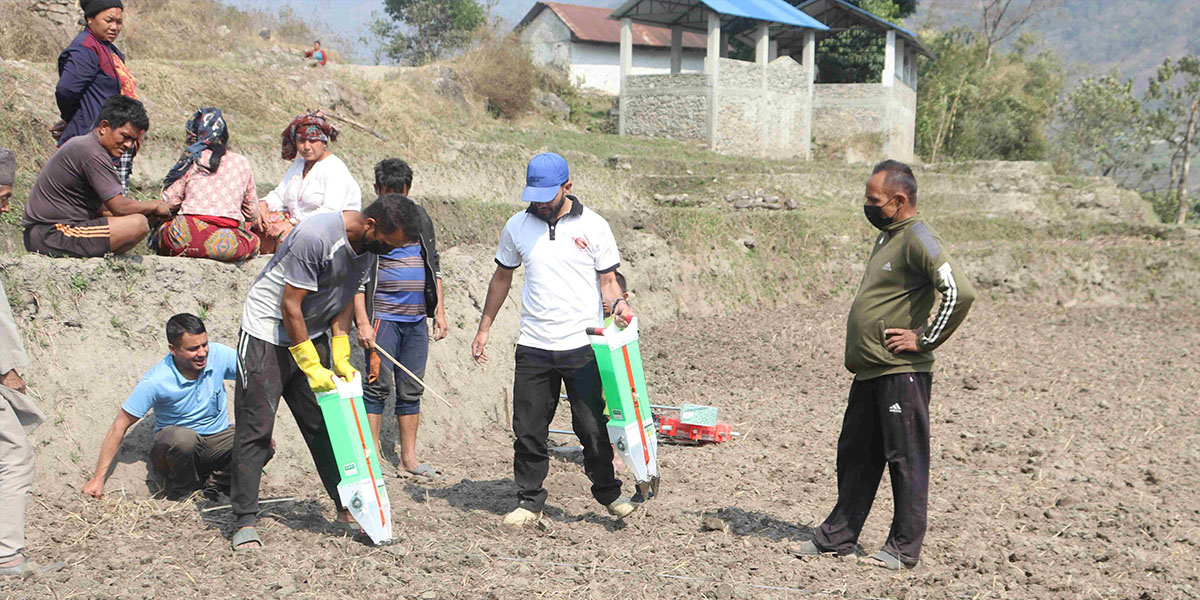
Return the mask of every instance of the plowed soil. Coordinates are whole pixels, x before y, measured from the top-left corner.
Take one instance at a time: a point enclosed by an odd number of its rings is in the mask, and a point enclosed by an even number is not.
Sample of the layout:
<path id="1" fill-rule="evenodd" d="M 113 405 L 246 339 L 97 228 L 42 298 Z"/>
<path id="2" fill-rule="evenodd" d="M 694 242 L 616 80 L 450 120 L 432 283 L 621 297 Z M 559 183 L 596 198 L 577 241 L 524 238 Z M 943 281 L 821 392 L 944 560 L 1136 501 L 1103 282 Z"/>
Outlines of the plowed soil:
<path id="1" fill-rule="evenodd" d="M 40 561 L 65 560 L 61 573 L 0 582 L 0 596 L 27 598 L 175 598 L 241 597 L 336 598 L 964 598 L 1193 598 L 1200 594 L 1196 565 L 1200 529 L 1198 408 L 1200 310 L 1058 307 L 980 302 L 954 339 L 941 349 L 933 387 L 930 525 L 920 566 L 898 575 L 863 566 L 853 558 L 798 560 L 783 551 L 823 519 L 835 501 L 835 448 L 850 378 L 841 365 L 846 306 L 843 302 L 715 320 L 685 320 L 659 324 L 643 332 L 643 351 L 654 402 L 712 404 L 743 435 L 734 442 L 708 447 L 665 446 L 660 453 L 663 493 L 624 523 L 612 520 L 590 497 L 582 468 L 569 455 L 554 462 L 546 486 L 551 494 L 542 528 L 512 531 L 501 528 L 500 517 L 515 505 L 510 436 L 500 423 L 425 450 L 424 457 L 445 471 L 433 484 L 388 477 L 398 543 L 378 548 L 328 528 L 334 512 L 311 469 L 289 483 L 264 489 L 264 496 L 294 495 L 298 501 L 268 509 L 259 527 L 267 547 L 255 552 L 231 553 L 229 512 L 200 513 L 201 503 L 125 499 L 111 488 L 104 502 L 89 501 L 68 488 L 35 490 L 29 511 L 28 552 Z M 886 474 L 860 545 L 872 553 L 883 543 L 892 511 Z M 569 424 L 565 403 L 556 422 Z"/>

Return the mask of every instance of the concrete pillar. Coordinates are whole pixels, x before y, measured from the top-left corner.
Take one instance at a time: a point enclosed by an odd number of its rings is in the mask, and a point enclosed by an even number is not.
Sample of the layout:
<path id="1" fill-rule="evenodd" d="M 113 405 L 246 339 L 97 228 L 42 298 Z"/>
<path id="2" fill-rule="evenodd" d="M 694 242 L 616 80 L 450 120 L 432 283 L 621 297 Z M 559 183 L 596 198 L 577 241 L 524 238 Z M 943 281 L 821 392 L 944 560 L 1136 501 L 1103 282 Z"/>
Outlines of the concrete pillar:
<path id="1" fill-rule="evenodd" d="M 896 51 L 895 55 L 896 59 L 895 72 L 895 77 L 906 84 L 907 82 L 905 74 L 906 62 L 906 53 L 907 51 L 905 41 L 902 37 L 896 41 Z"/>
<path id="2" fill-rule="evenodd" d="M 683 31 L 681 27 L 677 26 L 671 26 L 671 74 L 677 74 L 681 73 L 682 67 L 682 47 Z"/>
<path id="3" fill-rule="evenodd" d="M 770 40 L 769 35 L 769 24 L 765 22 L 760 22 L 755 33 L 755 63 L 765 66 L 769 59 Z"/>
<path id="4" fill-rule="evenodd" d="M 816 47 L 815 32 L 812 30 L 806 30 L 804 36 L 804 43 L 802 55 L 802 66 L 809 71 L 810 80 L 815 80 L 815 51 Z"/>
<path id="5" fill-rule="evenodd" d="M 769 57 L 769 61 L 775 61 L 779 56 L 779 45 L 778 40 L 774 39 L 770 39 Z"/>
<path id="6" fill-rule="evenodd" d="M 886 45 L 884 61 L 884 65 L 881 76 L 881 84 L 885 87 L 893 87 L 896 59 L 896 40 L 895 31 L 889 29 L 886 35 Z"/>
<path id="7" fill-rule="evenodd" d="M 632 63 L 632 19 L 622 17 L 620 29 L 620 86 L 618 128 L 619 135 L 625 135 L 627 114 L 627 79 L 631 73 Z"/>
<path id="8" fill-rule="evenodd" d="M 811 140 L 812 134 L 815 93 L 816 68 L 815 63 L 816 42 L 815 31 L 806 29 L 804 37 L 804 43 L 802 55 L 802 66 L 808 71 L 810 79 L 809 83 L 808 104 L 807 108 L 808 114 L 808 127 L 803 139 L 802 144 L 805 160 L 811 159 Z"/>
<path id="9" fill-rule="evenodd" d="M 716 13 L 710 11 L 708 15 L 707 48 L 707 53 L 705 61 L 705 73 L 714 77 L 714 81 L 717 74 L 719 61 L 717 60 L 721 53 L 721 44 L 722 36 L 721 31 L 720 16 Z"/>
<path id="10" fill-rule="evenodd" d="M 722 43 L 724 39 L 721 30 L 721 22 L 719 13 L 708 11 L 706 73 L 709 77 L 707 92 L 707 109 L 708 141 L 710 149 L 715 149 L 717 142 L 717 133 L 718 101 L 717 88 L 719 77 L 719 60 L 722 53 Z"/>

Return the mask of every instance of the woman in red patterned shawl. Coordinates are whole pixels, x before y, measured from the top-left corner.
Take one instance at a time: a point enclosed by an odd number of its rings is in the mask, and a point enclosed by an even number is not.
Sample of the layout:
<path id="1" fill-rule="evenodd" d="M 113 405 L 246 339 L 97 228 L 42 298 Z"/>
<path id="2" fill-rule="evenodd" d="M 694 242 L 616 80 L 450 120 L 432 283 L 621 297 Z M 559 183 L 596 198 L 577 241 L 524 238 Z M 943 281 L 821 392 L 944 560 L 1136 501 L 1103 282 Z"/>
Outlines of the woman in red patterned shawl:
<path id="1" fill-rule="evenodd" d="M 94 127 L 101 108 L 109 98 L 119 94 L 138 99 L 136 80 L 126 66 L 124 54 L 113 44 L 123 29 L 124 19 L 122 0 L 79 0 L 85 16 L 86 26 L 60 55 L 58 61 L 59 80 L 55 95 L 62 120 L 50 129 L 59 146 L 73 137 L 90 132 Z M 132 171 L 132 161 L 138 150 L 136 146 L 114 162 L 128 196 L 129 190 L 128 181 Z"/>
<path id="2" fill-rule="evenodd" d="M 259 237 L 250 230 L 260 228 L 257 196 L 251 165 L 247 158 L 228 149 L 228 128 L 221 109 L 210 107 L 197 110 L 185 125 L 187 147 L 164 180 L 161 199 L 178 213 L 148 236 L 148 246 L 159 255 L 204 258 L 226 262 L 247 260 L 256 256 L 260 248 Z"/>

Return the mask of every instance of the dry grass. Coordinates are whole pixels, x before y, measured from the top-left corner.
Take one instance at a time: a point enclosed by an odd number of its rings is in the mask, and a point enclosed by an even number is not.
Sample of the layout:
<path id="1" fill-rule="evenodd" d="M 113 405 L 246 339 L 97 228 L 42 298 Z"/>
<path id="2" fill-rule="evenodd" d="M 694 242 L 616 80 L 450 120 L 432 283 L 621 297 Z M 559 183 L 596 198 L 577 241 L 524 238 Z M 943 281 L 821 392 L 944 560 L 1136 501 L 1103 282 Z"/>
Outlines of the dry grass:
<path id="1" fill-rule="evenodd" d="M 288 8 L 274 14 L 258 11 L 244 11 L 209 0 L 129 0 L 126 4 L 126 26 L 117 44 L 132 59 L 155 58 L 177 60 L 200 60 L 217 56 L 234 48 L 249 47 L 268 48 L 273 45 L 288 47 L 308 47 L 316 37 L 312 30 Z M 41 18 L 14 0 L 0 0 L 0 55 L 9 60 L 53 61 L 77 31 L 72 27 L 60 28 Z M 272 31 L 271 41 L 260 38 L 258 32 L 265 28 Z M 223 26 L 229 32 L 223 36 L 218 33 Z"/>
<path id="2" fill-rule="evenodd" d="M 536 71 L 528 51 L 515 35 L 499 36 L 494 32 L 487 30 L 480 34 L 480 39 L 475 49 L 465 55 L 458 61 L 473 91 L 486 99 L 490 111 L 497 116 L 512 119 L 528 111 L 532 103 L 532 93 L 535 86 Z"/>
<path id="3" fill-rule="evenodd" d="M 13 0 L 2 0 L 0 4 L 0 57 L 9 60 L 17 60 L 22 59 L 34 61 L 53 60 L 70 39 L 63 39 L 65 34 L 49 22 Z"/>

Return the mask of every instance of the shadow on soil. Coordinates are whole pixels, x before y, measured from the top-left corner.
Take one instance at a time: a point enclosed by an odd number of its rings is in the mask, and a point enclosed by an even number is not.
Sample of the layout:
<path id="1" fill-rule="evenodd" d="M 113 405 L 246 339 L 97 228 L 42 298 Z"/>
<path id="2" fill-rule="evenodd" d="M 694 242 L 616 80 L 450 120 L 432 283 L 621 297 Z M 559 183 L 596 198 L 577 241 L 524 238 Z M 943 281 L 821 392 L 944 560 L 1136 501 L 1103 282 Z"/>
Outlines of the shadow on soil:
<path id="1" fill-rule="evenodd" d="M 484 481 L 465 479 L 453 485 L 440 488 L 431 488 L 413 484 L 406 485 L 403 490 L 415 503 L 422 504 L 427 502 L 430 497 L 445 500 L 450 506 L 463 511 L 480 511 L 502 516 L 514 508 L 517 489 L 515 482 L 509 478 Z M 543 517 L 555 522 L 568 523 L 582 521 L 602 526 L 609 531 L 618 531 L 627 525 L 622 521 L 591 511 L 578 515 L 573 515 L 555 506 L 547 505 L 543 512 Z"/>
<path id="2" fill-rule="evenodd" d="M 733 506 L 716 510 L 715 515 L 727 524 L 731 533 L 741 536 L 756 536 L 763 537 L 775 542 L 790 540 L 798 541 L 811 539 L 815 533 L 815 529 L 807 525 L 798 525 L 786 522 L 767 514 L 757 511 L 747 511 Z"/>

